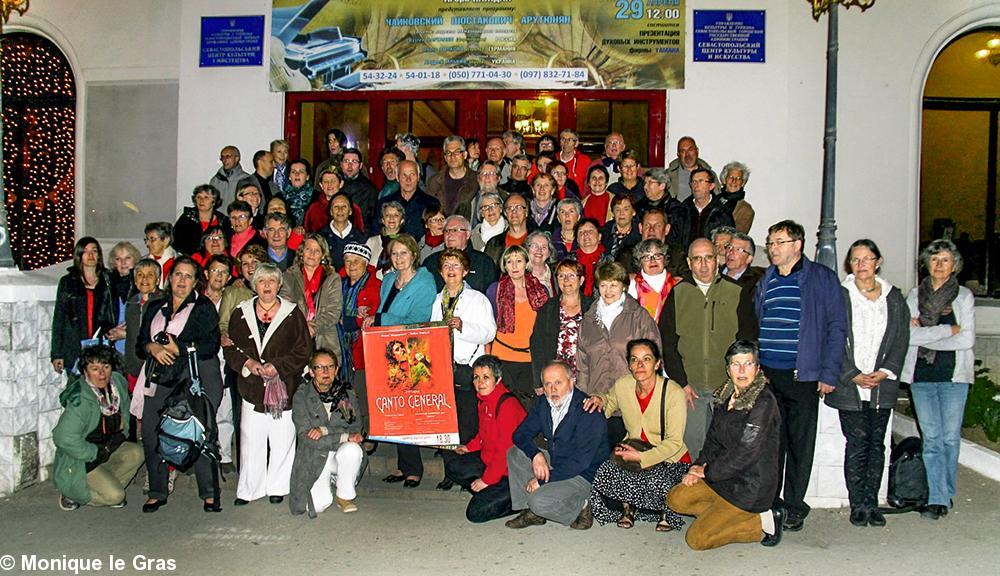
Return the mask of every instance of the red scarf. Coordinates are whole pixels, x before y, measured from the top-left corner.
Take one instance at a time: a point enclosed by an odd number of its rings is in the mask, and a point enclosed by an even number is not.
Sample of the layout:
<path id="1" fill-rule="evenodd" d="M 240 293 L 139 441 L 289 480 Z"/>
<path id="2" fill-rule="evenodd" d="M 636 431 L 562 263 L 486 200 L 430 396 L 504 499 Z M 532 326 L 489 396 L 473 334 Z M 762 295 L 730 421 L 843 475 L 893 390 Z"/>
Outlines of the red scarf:
<path id="1" fill-rule="evenodd" d="M 307 320 L 312 320 L 316 315 L 315 296 L 319 291 L 324 275 L 323 266 L 318 266 L 310 279 L 304 267 L 301 268 L 304 280 L 304 293 L 308 311 Z"/>
<path id="2" fill-rule="evenodd" d="M 658 295 L 653 289 L 645 280 L 641 272 L 635 275 L 634 279 L 636 286 L 636 292 L 640 305 L 650 313 L 654 320 L 658 322 L 662 307 L 669 294 L 674 286 L 679 283 L 680 279 L 667 272 L 662 290 Z"/>
<path id="3" fill-rule="evenodd" d="M 253 239 L 257 232 L 251 225 L 243 232 L 233 234 L 230 240 L 230 256 L 236 258 L 241 251 L 249 241 Z"/>
<path id="4" fill-rule="evenodd" d="M 433 248 L 438 246 L 442 243 L 444 238 L 444 234 L 435 236 L 428 233 L 424 235 L 425 244 L 428 246 Z"/>
<path id="5" fill-rule="evenodd" d="M 496 299 L 498 313 L 497 324 L 497 331 L 501 333 L 510 334 L 515 331 L 515 308 L 516 298 L 515 287 L 511 278 L 507 274 L 503 274 L 498 283 Z M 532 309 L 536 311 L 548 300 L 548 294 L 544 287 L 538 279 L 530 273 L 525 273 L 525 284 L 528 301 Z"/>
<path id="6" fill-rule="evenodd" d="M 589 255 L 578 248 L 575 252 L 578 262 L 584 266 L 585 272 L 584 277 L 585 281 L 583 293 L 587 296 L 592 296 L 594 292 L 594 285 L 595 267 L 604 254 L 605 249 L 603 245 L 599 244 L 597 249 Z"/>

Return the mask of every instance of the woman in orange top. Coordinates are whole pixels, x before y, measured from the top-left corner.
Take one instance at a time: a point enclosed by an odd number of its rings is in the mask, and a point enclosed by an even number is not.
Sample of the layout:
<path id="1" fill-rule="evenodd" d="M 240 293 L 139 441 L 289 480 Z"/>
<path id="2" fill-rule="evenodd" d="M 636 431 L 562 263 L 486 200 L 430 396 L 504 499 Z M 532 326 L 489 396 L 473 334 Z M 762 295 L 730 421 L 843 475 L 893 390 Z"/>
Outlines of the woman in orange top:
<path id="1" fill-rule="evenodd" d="M 537 311 L 549 298 L 547 291 L 534 275 L 527 273 L 528 253 L 524 247 L 515 244 L 504 249 L 501 261 L 501 279 L 487 291 L 497 317 L 497 332 L 492 351 L 502 362 L 505 383 L 527 410 L 536 396 L 536 389 L 540 391 L 540 383 L 533 382 L 531 366 L 530 339 L 534 326 Z"/>

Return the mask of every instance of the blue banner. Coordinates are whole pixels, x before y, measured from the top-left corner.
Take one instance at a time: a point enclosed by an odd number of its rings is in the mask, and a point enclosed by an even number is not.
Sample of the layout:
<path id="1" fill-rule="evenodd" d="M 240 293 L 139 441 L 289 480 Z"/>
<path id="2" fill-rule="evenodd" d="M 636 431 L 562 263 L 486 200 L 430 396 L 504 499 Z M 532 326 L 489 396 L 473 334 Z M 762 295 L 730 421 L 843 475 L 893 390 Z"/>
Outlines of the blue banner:
<path id="1" fill-rule="evenodd" d="M 200 67 L 261 66 L 263 61 L 264 15 L 255 16 L 202 17 L 200 49 Z"/>
<path id="2" fill-rule="evenodd" d="M 761 63 L 765 62 L 765 10 L 694 10 L 693 61 L 698 62 L 748 62 Z"/>

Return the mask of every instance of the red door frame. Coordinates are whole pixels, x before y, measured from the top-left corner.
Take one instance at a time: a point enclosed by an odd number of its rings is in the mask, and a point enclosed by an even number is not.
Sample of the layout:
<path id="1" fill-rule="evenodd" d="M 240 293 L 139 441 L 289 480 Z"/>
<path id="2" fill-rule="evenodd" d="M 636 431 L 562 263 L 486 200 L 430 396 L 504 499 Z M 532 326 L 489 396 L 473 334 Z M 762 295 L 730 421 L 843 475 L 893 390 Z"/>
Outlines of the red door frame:
<path id="1" fill-rule="evenodd" d="M 369 101 L 369 134 L 378 134 L 377 138 L 369 138 L 369 173 L 373 172 L 375 163 L 370 160 L 378 157 L 384 146 L 382 135 L 386 128 L 386 106 L 389 101 L 408 100 L 457 100 L 457 127 L 460 134 L 478 137 L 482 143 L 486 135 L 486 101 L 498 99 L 529 99 L 552 98 L 559 101 L 559 125 L 563 127 L 576 126 L 576 105 L 578 100 L 646 101 L 648 105 L 649 139 L 647 152 L 648 166 L 665 166 L 666 92 L 657 90 L 614 91 L 609 90 L 460 90 L 435 90 L 425 91 L 337 92 L 327 91 L 305 92 L 290 92 L 285 94 L 285 138 L 290 142 L 290 158 L 298 157 L 301 105 L 305 102 L 336 101 Z"/>

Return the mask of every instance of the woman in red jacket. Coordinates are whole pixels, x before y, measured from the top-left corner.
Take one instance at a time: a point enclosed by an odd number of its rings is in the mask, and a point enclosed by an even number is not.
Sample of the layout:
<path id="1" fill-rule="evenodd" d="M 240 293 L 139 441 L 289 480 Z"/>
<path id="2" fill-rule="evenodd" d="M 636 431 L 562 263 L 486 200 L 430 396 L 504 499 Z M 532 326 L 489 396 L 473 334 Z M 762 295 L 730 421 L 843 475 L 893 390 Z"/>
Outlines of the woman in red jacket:
<path id="1" fill-rule="evenodd" d="M 473 383 L 477 392 L 479 429 L 477 435 L 465 445 L 459 446 L 454 450 L 458 457 L 451 459 L 446 465 L 446 477 L 471 492 L 473 496 L 467 507 L 466 516 L 470 522 L 480 523 L 499 518 L 512 514 L 507 467 L 507 452 L 513 444 L 512 437 L 514 431 L 526 416 L 524 409 L 501 381 L 501 361 L 493 355 L 482 355 L 473 362 Z"/>
<path id="2" fill-rule="evenodd" d="M 366 245 L 351 242 L 343 248 L 344 268 L 340 271 L 342 282 L 343 300 L 341 317 L 338 327 L 342 357 L 340 379 L 352 383 L 359 400 L 359 410 L 363 429 L 368 430 L 368 407 L 364 371 L 365 366 L 361 336 L 361 327 L 365 318 L 374 315 L 379 306 L 381 281 L 375 276 L 375 268 L 369 264 L 371 257 L 371 249 Z M 373 444 L 366 442 L 366 449 L 373 450 Z"/>

